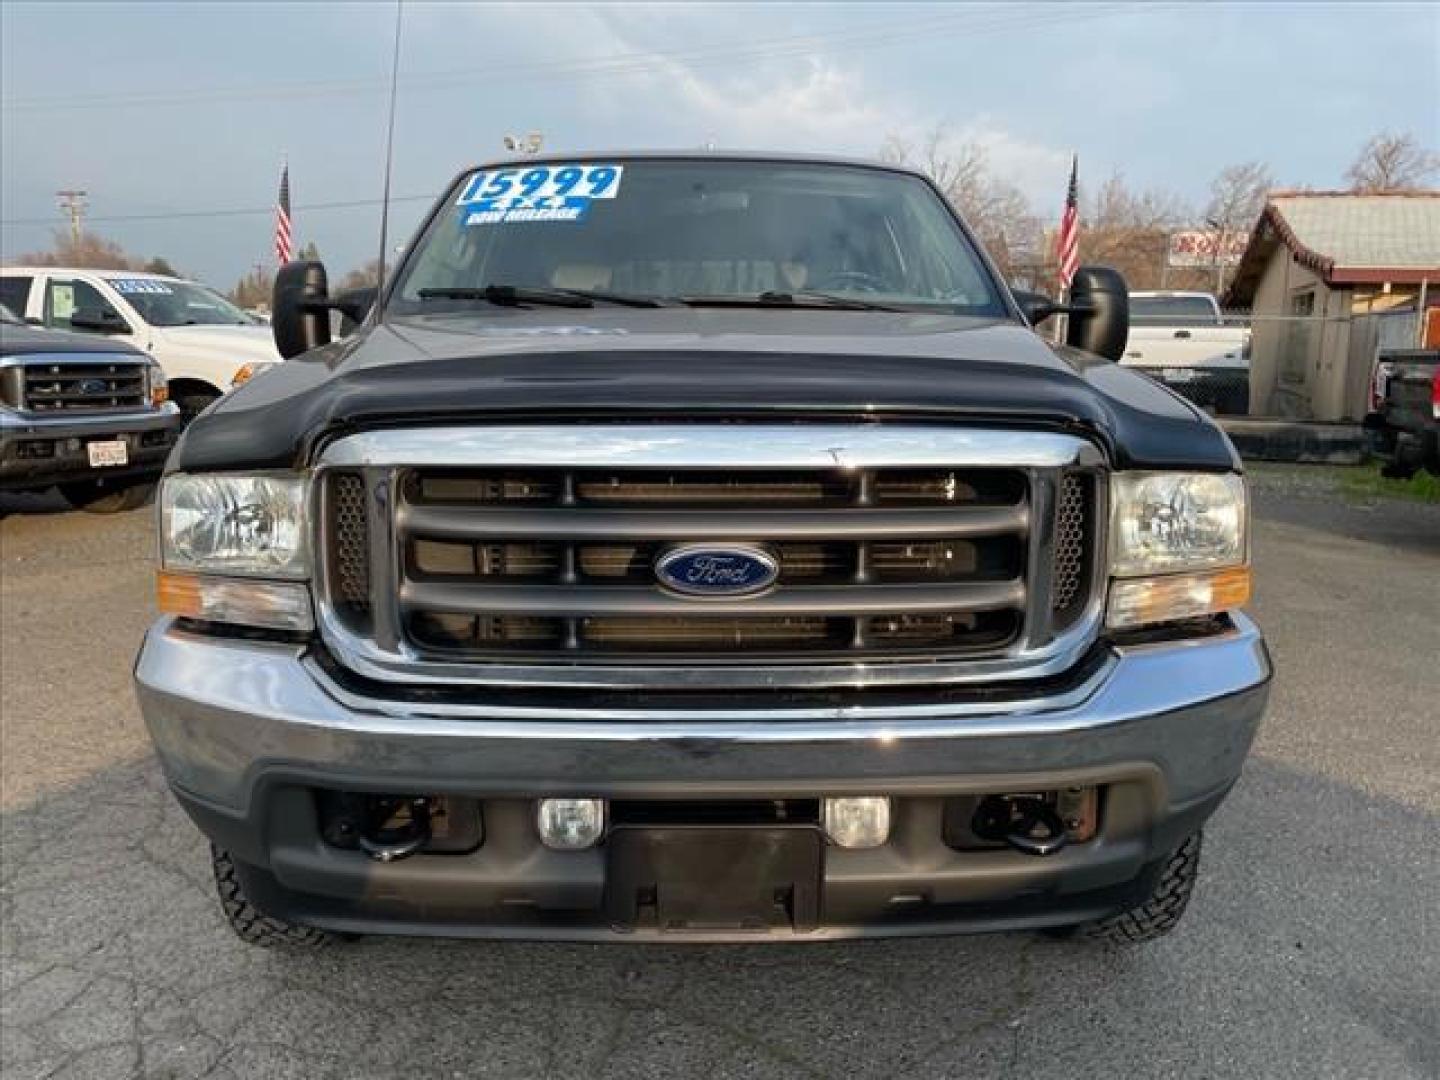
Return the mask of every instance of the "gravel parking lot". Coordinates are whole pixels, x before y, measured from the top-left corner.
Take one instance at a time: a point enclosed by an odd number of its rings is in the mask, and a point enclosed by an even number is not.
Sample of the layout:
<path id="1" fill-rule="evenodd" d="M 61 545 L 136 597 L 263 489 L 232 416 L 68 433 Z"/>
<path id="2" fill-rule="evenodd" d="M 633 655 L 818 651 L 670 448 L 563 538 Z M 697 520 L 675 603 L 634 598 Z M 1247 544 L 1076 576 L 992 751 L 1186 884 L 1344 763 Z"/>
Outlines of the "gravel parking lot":
<path id="1" fill-rule="evenodd" d="M 93 518 L 36 498 L 3 502 L 2 754 L 3 1061 L 5 1077 L 740 1076 L 989 1076 L 1432 1077 L 1440 1074 L 1440 645 L 1440 506 L 1347 495 L 1327 471 L 1261 470 L 1257 482 L 1257 611 L 1279 666 L 1270 715 L 1242 782 L 1208 831 L 1202 880 L 1186 924 L 1169 940 L 1124 953 L 1024 935 L 803 946 L 683 947 L 368 940 L 315 957 L 252 950 L 230 936 L 215 905 L 204 844 L 163 788 L 129 686 L 129 664 L 151 612 L 152 513 Z"/>

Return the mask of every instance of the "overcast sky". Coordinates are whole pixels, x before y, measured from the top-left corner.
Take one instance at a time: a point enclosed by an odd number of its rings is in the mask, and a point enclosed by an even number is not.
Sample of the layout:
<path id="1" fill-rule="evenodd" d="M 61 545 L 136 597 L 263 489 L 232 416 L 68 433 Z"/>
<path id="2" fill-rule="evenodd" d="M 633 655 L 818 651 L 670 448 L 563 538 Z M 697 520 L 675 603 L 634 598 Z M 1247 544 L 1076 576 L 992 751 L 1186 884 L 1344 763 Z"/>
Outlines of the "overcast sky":
<path id="1" fill-rule="evenodd" d="M 1078 4 L 474 6 L 410 2 L 404 8 L 392 234 L 406 239 L 430 198 L 463 166 L 499 152 L 504 133 L 543 130 L 547 148 L 701 147 L 812 150 L 872 156 L 888 132 L 915 136 L 937 124 L 987 145 L 992 162 L 1051 216 L 1059 212 L 1071 150 L 1079 153 L 1082 184 L 1096 185 L 1117 169 L 1138 186 L 1160 186 L 1202 203 L 1209 178 L 1228 162 L 1265 159 L 1281 183 L 1334 187 L 1362 141 L 1379 129 L 1410 130 L 1434 147 L 1440 143 L 1440 8 L 1433 4 Z M 337 275 L 373 256 L 376 247 L 385 103 L 394 17 L 393 4 L 6 3 L 0 9 L 3 126 L 0 141 L 0 250 L 6 259 L 47 245 L 59 188 L 86 188 L 92 228 L 138 254 L 162 254 L 185 271 L 225 289 L 257 262 L 271 262 L 273 204 L 283 155 L 290 161 L 297 241 L 314 241 Z"/>

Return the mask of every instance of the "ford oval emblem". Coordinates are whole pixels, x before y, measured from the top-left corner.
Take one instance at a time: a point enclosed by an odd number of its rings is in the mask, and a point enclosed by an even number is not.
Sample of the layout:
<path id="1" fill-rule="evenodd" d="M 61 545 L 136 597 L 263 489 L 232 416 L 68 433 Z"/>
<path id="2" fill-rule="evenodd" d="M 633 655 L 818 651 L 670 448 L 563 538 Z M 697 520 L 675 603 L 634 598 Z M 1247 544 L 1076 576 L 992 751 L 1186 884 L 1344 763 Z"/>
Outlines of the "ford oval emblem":
<path id="1" fill-rule="evenodd" d="M 770 587 L 778 577 L 779 565 L 774 556 L 759 547 L 740 545 L 688 545 L 668 550 L 655 563 L 655 575 L 662 586 L 677 593 L 698 597 L 736 597 L 756 594 Z"/>

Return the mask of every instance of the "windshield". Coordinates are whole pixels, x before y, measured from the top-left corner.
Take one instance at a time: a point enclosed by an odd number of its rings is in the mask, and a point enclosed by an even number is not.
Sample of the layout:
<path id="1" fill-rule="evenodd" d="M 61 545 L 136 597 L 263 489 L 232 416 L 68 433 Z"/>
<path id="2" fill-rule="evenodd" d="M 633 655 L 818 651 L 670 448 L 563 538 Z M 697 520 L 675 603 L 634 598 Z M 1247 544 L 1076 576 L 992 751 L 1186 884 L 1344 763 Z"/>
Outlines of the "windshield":
<path id="1" fill-rule="evenodd" d="M 431 311 L 460 303 L 453 291 L 501 286 L 678 299 L 788 298 L 800 294 L 823 294 L 903 308 L 912 307 L 999 318 L 1007 313 L 979 256 L 936 191 L 918 177 L 877 169 L 833 165 L 721 161 L 637 161 L 611 164 L 559 163 L 479 171 L 466 177 L 429 224 L 389 303 L 393 312 Z"/>
<path id="2" fill-rule="evenodd" d="M 152 326 L 167 327 L 190 325 L 255 325 L 254 319 L 210 288 L 192 283 L 148 278 L 112 278 L 109 282 L 136 310 L 144 321 Z"/>
<path id="3" fill-rule="evenodd" d="M 1209 296 L 1132 296 L 1130 298 L 1130 322 L 1134 325 L 1192 326 L 1215 325 L 1219 322 L 1215 308 Z"/>

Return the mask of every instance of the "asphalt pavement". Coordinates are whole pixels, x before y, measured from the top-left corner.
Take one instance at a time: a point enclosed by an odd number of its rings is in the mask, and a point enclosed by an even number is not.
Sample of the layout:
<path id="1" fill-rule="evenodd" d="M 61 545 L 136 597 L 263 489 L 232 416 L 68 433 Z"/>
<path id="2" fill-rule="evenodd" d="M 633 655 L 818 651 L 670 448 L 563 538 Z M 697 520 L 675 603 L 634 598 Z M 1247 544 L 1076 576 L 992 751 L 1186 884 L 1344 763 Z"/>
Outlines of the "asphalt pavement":
<path id="1" fill-rule="evenodd" d="M 1243 779 L 1208 829 L 1200 884 L 1183 926 L 1168 939 L 1125 952 L 1025 935 L 770 946 L 650 946 L 367 940 L 316 955 L 258 951 L 234 939 L 218 914 L 203 841 L 169 796 L 152 758 L 129 684 L 129 666 L 152 609 L 153 511 L 90 517 L 38 498 L 0 500 L 0 1065 L 7 1080 L 35 1077 L 742 1077 L 1331 1077 L 1436 1078 L 1440 1067 L 1440 506 L 1347 496 L 1317 472 L 1312 483 L 1289 470 L 1257 472 L 1256 615 L 1269 636 L 1278 670 L 1270 712 Z"/>

